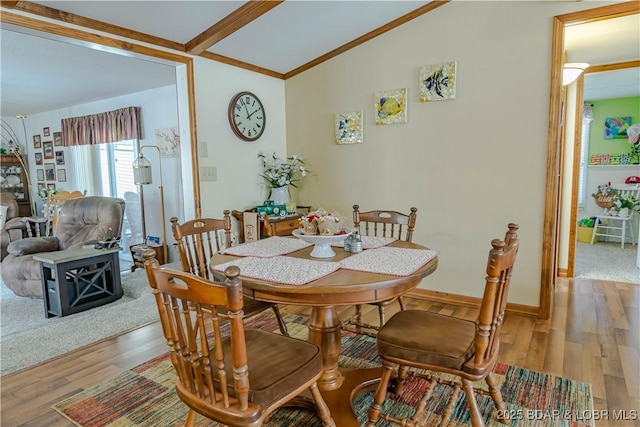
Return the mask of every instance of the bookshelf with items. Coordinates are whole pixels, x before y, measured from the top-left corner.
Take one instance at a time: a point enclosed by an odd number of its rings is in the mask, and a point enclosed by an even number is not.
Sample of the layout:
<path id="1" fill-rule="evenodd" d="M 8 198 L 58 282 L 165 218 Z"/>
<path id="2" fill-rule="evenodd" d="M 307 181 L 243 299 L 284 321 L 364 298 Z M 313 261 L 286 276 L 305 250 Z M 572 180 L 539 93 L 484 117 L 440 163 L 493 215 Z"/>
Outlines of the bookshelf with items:
<path id="1" fill-rule="evenodd" d="M 31 217 L 31 204 L 27 173 L 19 159 L 13 154 L 2 154 L 0 157 L 0 191 L 5 192 L 12 193 L 14 196 L 18 205 L 18 216 Z"/>

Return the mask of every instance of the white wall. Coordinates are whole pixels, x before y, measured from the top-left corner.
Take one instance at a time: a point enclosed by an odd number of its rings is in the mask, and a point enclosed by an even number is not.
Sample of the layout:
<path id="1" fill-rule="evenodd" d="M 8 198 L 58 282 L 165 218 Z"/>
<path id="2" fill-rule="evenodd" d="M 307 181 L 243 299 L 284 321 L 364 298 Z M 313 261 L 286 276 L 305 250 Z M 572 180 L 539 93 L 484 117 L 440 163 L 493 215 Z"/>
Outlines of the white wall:
<path id="1" fill-rule="evenodd" d="M 158 129 L 178 126 L 178 117 L 175 85 L 164 87 L 99 101 L 32 115 L 25 119 L 29 168 L 34 194 L 37 192 L 37 180 L 36 169 L 43 169 L 42 165 L 35 165 L 34 151 L 42 152 L 42 149 L 34 149 L 32 136 L 39 134 L 44 142 L 52 139 L 53 132 L 61 131 L 61 119 L 103 112 L 131 106 L 141 106 L 143 132 L 141 145 L 156 145 L 154 130 Z M 180 158 L 162 157 L 163 181 L 167 223 L 171 216 L 183 217 L 183 205 Z M 159 190 L 160 177 L 157 165 L 158 159 L 156 152 L 144 152 L 145 156 L 151 161 L 154 173 L 153 184 L 144 187 L 146 226 L 147 235 L 162 236 Z M 53 147 L 57 150 L 65 151 L 65 166 L 59 166 L 67 170 L 67 182 L 56 182 L 56 189 L 61 190 L 81 190 L 74 181 L 71 151 L 74 147 Z M 24 139 L 22 125 L 19 120 L 12 118 L 5 118 L 11 125 L 22 141 Z M 43 127 L 50 127 L 51 137 L 43 137 Z M 36 195 L 37 211 L 42 212 L 42 201 Z M 173 242 L 169 223 L 166 229 L 169 242 Z M 45 160 L 45 163 L 55 163 L 55 160 Z M 96 194 L 89 191 L 88 195 Z"/>
<path id="2" fill-rule="evenodd" d="M 302 155 L 315 173 L 305 183 L 298 196 L 300 202 L 348 213 L 355 202 L 364 210 L 381 208 L 407 211 L 412 205 L 419 209 L 414 241 L 440 251 L 438 270 L 421 284 L 422 288 L 477 297 L 481 297 L 490 239 L 504 236 L 507 223 L 512 221 L 520 225 L 521 246 L 510 293 L 510 302 L 539 306 L 549 100 L 552 16 L 603 4 L 540 2 L 452 2 L 286 81 L 288 153 Z M 426 103 L 417 102 L 420 66 L 457 60 L 457 96 L 456 100 Z M 378 126 L 373 125 L 375 91 L 408 87 L 408 124 Z M 358 110 L 365 111 L 364 145 L 336 145 L 334 141 L 334 113 Z"/>
<path id="3" fill-rule="evenodd" d="M 200 58 L 194 59 L 198 143 L 206 146 L 207 157 L 199 157 L 200 166 L 215 166 L 217 170 L 217 182 L 201 181 L 202 216 L 221 218 L 223 210 L 241 210 L 261 204 L 269 195 L 259 174 L 258 151 L 275 152 L 286 155 L 286 143 L 284 81 L 223 64 Z M 255 142 L 245 142 L 236 137 L 230 127 L 227 116 L 228 106 L 234 95 L 242 91 L 249 91 L 258 96 L 266 112 L 266 124 L 263 136 Z"/>

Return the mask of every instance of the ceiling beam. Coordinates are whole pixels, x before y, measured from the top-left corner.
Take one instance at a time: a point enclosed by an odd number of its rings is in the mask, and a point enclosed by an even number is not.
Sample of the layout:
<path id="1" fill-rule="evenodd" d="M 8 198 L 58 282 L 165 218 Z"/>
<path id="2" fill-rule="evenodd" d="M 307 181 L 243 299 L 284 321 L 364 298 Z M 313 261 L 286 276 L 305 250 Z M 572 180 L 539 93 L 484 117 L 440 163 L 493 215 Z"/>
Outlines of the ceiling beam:
<path id="1" fill-rule="evenodd" d="M 283 2 L 285 0 L 250 0 L 242 6 L 185 44 L 185 52 L 194 55 L 199 55 L 207 49 L 266 13 Z"/>
<path id="2" fill-rule="evenodd" d="M 147 43 L 183 52 L 185 48 L 183 44 L 175 42 L 126 28 L 70 13 L 27 1 L 17 1 L 14 9 L 52 19 L 87 28 L 112 34 Z M 6 1 L 2 0 L 2 6 L 5 6 Z"/>
<path id="3" fill-rule="evenodd" d="M 19 1 L 20 0 L 10 1 L 6 0 L 2 0 L 0 3 L 2 7 L 8 8 L 11 9 L 15 8 L 15 7 Z"/>
<path id="4" fill-rule="evenodd" d="M 217 54 L 208 51 L 204 51 L 198 56 L 200 57 L 241 68 L 258 73 L 280 79 L 284 80 L 284 74 L 252 64 L 248 63 L 242 61 Z"/>
<path id="5" fill-rule="evenodd" d="M 269 11 L 285 0 L 250 0 L 230 14 L 190 41 L 184 44 L 165 39 L 78 15 L 51 8 L 24 0 L 11 1 L 7 0 L 0 0 L 3 7 L 11 8 L 36 15 L 116 35 L 185 53 L 199 56 L 259 73 L 282 79 L 288 79 L 376 37 L 447 3 L 452 0 L 435 0 L 392 21 L 352 41 L 284 74 L 213 53 L 205 50 L 213 45 Z"/>
<path id="6" fill-rule="evenodd" d="M 189 63 L 193 60 L 190 57 L 129 42 L 98 34 L 88 31 L 81 30 L 55 23 L 49 22 L 15 13 L 3 11 L 0 15 L 0 23 L 4 24 L 15 25 L 24 28 L 36 31 L 40 31 L 66 39 L 65 42 L 92 49 L 96 49 L 96 46 L 100 46 L 100 50 L 120 55 L 133 56 L 131 53 L 149 56 L 166 60 L 178 63 Z"/>

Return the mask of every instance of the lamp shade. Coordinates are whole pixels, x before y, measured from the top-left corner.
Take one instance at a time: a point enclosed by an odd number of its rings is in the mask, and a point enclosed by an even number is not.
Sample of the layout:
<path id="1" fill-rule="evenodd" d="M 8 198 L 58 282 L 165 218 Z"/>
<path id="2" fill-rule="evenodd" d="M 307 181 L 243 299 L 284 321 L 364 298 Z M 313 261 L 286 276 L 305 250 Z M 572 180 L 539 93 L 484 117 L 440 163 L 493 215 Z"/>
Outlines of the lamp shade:
<path id="1" fill-rule="evenodd" d="M 152 173 L 151 164 L 149 160 L 142 155 L 140 152 L 133 164 L 133 169 L 134 183 L 137 185 L 147 185 L 152 183 Z"/>
<path id="2" fill-rule="evenodd" d="M 569 85 L 575 81 L 589 65 L 588 63 L 565 63 L 563 69 L 563 77 L 562 82 L 563 86 Z"/>

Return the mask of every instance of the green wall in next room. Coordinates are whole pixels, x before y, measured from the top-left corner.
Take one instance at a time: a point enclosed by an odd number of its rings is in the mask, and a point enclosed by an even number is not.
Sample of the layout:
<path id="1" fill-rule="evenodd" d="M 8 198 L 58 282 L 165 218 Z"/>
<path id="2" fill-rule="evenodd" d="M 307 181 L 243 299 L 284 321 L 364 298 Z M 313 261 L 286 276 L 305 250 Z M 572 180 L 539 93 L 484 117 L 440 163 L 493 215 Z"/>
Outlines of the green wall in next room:
<path id="1" fill-rule="evenodd" d="M 623 138 L 605 139 L 605 122 L 607 118 L 618 117 L 631 117 L 631 124 L 640 123 L 640 96 L 617 98 L 585 102 L 592 104 L 594 119 L 590 127 L 589 150 L 589 156 L 596 154 L 606 154 L 613 155 L 629 153 L 631 148 L 627 138 Z"/>

